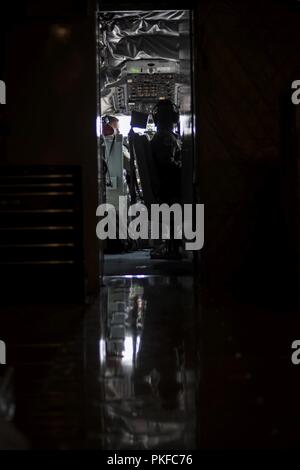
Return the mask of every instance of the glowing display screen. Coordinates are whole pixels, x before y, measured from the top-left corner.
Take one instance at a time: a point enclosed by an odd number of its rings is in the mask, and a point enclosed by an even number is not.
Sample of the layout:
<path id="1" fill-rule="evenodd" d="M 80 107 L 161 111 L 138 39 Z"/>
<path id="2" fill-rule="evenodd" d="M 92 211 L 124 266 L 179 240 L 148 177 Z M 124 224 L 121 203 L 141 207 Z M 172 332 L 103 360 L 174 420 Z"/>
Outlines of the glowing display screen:
<path id="1" fill-rule="evenodd" d="M 137 74 L 141 72 L 141 68 L 139 67 L 131 67 L 128 72 L 128 73 Z"/>

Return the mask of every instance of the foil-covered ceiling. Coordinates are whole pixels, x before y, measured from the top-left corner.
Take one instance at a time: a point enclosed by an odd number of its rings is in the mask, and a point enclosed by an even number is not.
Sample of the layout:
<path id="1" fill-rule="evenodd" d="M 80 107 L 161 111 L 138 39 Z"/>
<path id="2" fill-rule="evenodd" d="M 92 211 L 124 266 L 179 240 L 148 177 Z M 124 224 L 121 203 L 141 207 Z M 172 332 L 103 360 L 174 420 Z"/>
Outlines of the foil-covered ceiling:
<path id="1" fill-rule="evenodd" d="M 131 11 L 103 12 L 99 13 L 99 25 L 100 31 L 99 40 L 100 62 L 100 77 L 101 97 L 104 102 L 109 100 L 115 86 L 120 85 L 125 81 L 126 77 L 124 73 L 125 65 L 127 60 L 150 59 L 163 59 L 175 61 L 179 61 L 179 27 L 180 21 L 186 18 L 187 12 L 183 10 L 172 10 L 162 11 L 155 10 L 151 11 Z"/>

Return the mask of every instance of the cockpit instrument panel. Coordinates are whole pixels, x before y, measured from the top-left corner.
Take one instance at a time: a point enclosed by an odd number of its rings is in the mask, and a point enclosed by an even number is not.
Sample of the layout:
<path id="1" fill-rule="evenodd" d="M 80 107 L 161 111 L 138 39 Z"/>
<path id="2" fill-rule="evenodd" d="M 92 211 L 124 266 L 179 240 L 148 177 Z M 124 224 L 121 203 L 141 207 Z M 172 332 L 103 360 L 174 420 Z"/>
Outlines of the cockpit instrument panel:
<path id="1" fill-rule="evenodd" d="M 124 85 L 117 87 L 115 94 L 115 107 L 122 112 L 129 113 L 133 110 L 150 113 L 154 105 L 159 99 L 169 99 L 178 105 L 179 73 L 179 64 L 174 61 L 168 61 L 160 59 L 158 60 L 147 60 L 127 61 L 126 66 L 126 80 Z"/>

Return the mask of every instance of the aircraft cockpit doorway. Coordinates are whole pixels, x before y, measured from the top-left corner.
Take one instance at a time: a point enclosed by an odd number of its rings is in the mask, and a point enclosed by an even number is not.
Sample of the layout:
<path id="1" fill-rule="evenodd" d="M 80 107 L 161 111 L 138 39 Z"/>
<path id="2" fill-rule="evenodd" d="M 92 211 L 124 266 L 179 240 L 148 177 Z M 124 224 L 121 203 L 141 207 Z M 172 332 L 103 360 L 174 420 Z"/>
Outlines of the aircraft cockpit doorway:
<path id="1" fill-rule="evenodd" d="M 183 240 L 175 239 L 172 227 L 168 237 L 161 229 L 158 236 L 152 234 L 150 216 L 148 225 L 145 218 L 140 219 L 139 229 L 145 236 L 138 237 L 136 233 L 132 234 L 128 226 L 132 220 L 130 209 L 123 218 L 119 214 L 134 205 L 142 205 L 149 214 L 153 205 L 167 204 L 170 208 L 173 204 L 193 204 L 193 148 L 194 128 L 192 88 L 192 12 L 188 10 L 130 10 L 126 11 L 99 11 L 97 15 L 98 86 L 99 102 L 97 129 L 99 140 L 99 201 L 114 207 L 116 212 L 116 238 L 103 241 L 104 263 L 104 275 L 140 274 L 144 275 L 192 273 L 192 252 L 187 251 Z"/>
<path id="2" fill-rule="evenodd" d="M 104 263 L 101 303 L 100 378 L 102 402 L 103 444 L 104 449 L 194 449 L 196 433 L 194 358 L 195 344 L 193 274 L 193 251 L 188 251 L 186 239 L 178 237 L 177 227 L 183 226 L 183 207 L 193 207 L 193 165 L 194 145 L 191 43 L 192 12 L 188 10 L 125 10 L 119 11 L 99 11 L 98 16 L 98 79 L 99 102 L 98 125 L 99 147 L 99 194 L 103 212 L 97 213 L 108 226 L 98 225 L 107 231 L 110 237 L 103 241 Z M 153 209 L 158 206 L 170 210 L 170 231 L 166 232 L 163 218 L 155 219 Z M 171 214 L 171 206 L 179 212 Z"/>

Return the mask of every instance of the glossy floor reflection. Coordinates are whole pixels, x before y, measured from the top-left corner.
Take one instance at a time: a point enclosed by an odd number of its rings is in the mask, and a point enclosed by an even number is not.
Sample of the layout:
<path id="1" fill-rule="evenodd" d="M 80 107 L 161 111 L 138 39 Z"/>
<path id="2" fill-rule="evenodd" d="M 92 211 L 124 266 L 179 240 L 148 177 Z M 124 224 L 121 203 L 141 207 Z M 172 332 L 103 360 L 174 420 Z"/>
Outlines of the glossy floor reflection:
<path id="1" fill-rule="evenodd" d="M 103 449 L 191 449 L 195 447 L 195 357 L 193 291 L 192 277 L 137 276 L 105 277 L 106 288 L 102 300 L 102 336 L 100 340 L 101 375 L 101 399 L 99 403 L 102 415 Z"/>
<path id="2" fill-rule="evenodd" d="M 127 275 L 106 278 L 99 297 L 86 305 L 31 305 L 13 304 L 3 307 L 2 333 L 7 343 L 7 354 L 10 366 L 13 370 L 13 403 L 16 411 L 13 421 L 28 443 L 28 448 L 75 449 L 192 449 L 195 445 L 195 352 L 194 339 L 195 327 L 192 277 Z M 0 415 L 0 449 L 7 446 L 3 438 Z M 19 441 L 16 434 L 16 442 L 11 442 L 11 448 L 19 447 Z"/>

